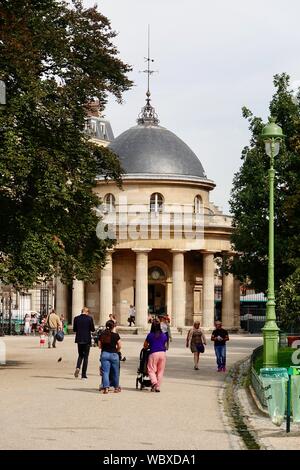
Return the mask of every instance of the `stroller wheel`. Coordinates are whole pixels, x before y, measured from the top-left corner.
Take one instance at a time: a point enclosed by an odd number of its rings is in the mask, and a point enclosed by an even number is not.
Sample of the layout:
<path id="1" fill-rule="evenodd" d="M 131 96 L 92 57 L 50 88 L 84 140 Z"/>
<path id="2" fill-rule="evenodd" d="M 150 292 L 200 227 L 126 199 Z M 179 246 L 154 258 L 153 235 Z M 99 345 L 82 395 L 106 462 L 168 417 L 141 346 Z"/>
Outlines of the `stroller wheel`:
<path id="1" fill-rule="evenodd" d="M 136 389 L 138 389 L 139 382 L 137 377 L 136 382 Z"/>
<path id="2" fill-rule="evenodd" d="M 142 382 L 141 380 L 140 387 L 141 391 L 144 387 Z"/>

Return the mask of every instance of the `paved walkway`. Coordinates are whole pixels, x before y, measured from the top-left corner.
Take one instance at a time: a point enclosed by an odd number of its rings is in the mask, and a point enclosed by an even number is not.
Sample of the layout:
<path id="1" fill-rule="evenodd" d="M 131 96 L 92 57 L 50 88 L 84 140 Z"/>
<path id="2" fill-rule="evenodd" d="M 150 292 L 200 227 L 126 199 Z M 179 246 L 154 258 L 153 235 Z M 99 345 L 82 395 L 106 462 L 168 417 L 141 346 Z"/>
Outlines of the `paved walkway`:
<path id="1" fill-rule="evenodd" d="M 128 360 L 121 365 L 121 377 L 122 393 L 103 395 L 98 392 L 99 379 L 98 364 L 99 350 L 95 348 L 91 350 L 87 381 L 73 378 L 76 350 L 73 336 L 66 337 L 63 343 L 58 344 L 56 349 L 39 349 L 39 337 L 10 337 L 0 338 L 6 342 L 8 364 L 0 367 L 0 416 L 1 422 L 0 449 L 126 449 L 130 450 L 141 449 L 149 450 L 160 449 L 188 450 L 199 449 L 233 449 L 233 438 L 223 422 L 219 394 L 224 381 L 224 373 L 216 373 L 213 347 L 210 342 L 202 359 L 199 371 L 194 371 L 192 354 L 185 347 L 185 338 L 175 337 L 168 353 L 166 373 L 160 394 L 151 393 L 147 390 L 135 390 L 135 382 L 138 359 L 144 336 L 123 336 L 123 354 Z M 261 338 L 241 335 L 232 336 L 228 348 L 228 366 L 246 356 L 261 343 Z"/>

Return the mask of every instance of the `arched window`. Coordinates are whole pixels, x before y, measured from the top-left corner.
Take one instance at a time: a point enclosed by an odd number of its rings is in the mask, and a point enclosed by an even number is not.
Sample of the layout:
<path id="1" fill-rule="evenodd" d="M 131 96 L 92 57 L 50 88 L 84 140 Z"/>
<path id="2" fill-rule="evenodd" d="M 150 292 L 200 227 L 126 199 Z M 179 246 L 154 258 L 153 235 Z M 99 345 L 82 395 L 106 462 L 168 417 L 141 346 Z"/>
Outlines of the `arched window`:
<path id="1" fill-rule="evenodd" d="M 202 199 L 200 195 L 196 195 L 194 199 L 194 213 L 197 214 L 202 214 L 203 210 L 203 208 Z"/>
<path id="2" fill-rule="evenodd" d="M 151 195 L 150 202 L 150 212 L 156 212 L 154 213 L 162 212 L 163 208 L 164 199 L 162 195 L 159 193 L 154 193 Z"/>
<path id="3" fill-rule="evenodd" d="M 104 206 L 106 211 L 109 212 L 114 212 L 115 210 L 115 196 L 111 193 L 109 193 L 105 195 L 104 200 Z"/>

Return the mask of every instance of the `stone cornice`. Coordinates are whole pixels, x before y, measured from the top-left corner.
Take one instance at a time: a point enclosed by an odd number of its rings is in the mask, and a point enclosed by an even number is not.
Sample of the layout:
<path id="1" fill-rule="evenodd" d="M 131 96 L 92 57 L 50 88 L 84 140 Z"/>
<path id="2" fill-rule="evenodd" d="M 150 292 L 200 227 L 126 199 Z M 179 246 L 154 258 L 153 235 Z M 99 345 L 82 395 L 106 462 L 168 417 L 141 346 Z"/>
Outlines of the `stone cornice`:
<path id="1" fill-rule="evenodd" d="M 157 183 L 177 185 L 187 185 L 192 186 L 201 187 L 210 191 L 215 188 L 216 184 L 211 180 L 194 176 L 182 175 L 172 175 L 148 174 L 132 174 L 128 175 L 124 174 L 122 178 L 124 184 L 129 183 L 129 184 L 136 183 L 150 184 Z M 106 184 L 110 184 L 115 185 L 116 183 L 111 180 L 106 181 L 104 177 L 97 177 L 96 181 L 97 185 Z"/>
<path id="2" fill-rule="evenodd" d="M 148 253 L 152 251 L 152 248 L 144 248 L 140 247 L 142 248 L 131 248 L 131 250 L 137 253 Z"/>

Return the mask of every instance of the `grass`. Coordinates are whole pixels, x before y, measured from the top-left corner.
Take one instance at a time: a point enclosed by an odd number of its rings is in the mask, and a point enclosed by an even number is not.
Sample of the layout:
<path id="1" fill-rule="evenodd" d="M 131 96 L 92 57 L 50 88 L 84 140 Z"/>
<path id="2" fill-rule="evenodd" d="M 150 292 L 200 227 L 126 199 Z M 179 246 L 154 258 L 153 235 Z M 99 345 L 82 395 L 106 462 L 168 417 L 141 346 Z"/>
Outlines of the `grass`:
<path id="1" fill-rule="evenodd" d="M 289 348 L 291 347 L 283 347 L 278 349 L 278 367 L 288 367 L 292 365 L 293 365 L 292 362 L 291 357 L 295 349 Z M 257 356 L 254 363 L 254 367 L 257 373 L 259 374 L 260 370 L 263 366 L 263 353 L 261 350 L 261 355 Z"/>

